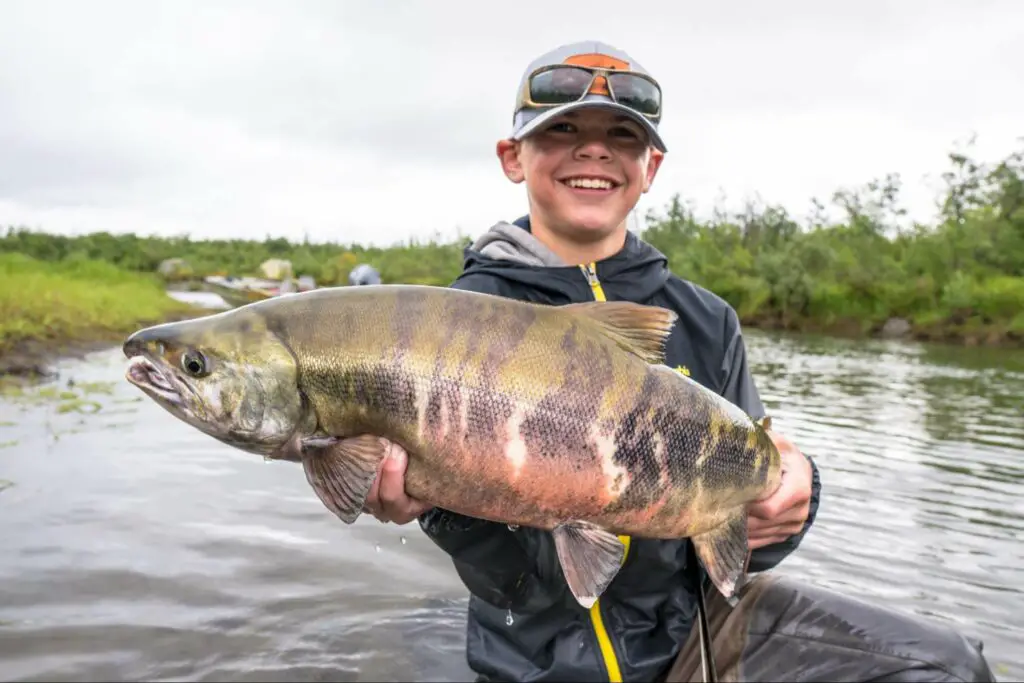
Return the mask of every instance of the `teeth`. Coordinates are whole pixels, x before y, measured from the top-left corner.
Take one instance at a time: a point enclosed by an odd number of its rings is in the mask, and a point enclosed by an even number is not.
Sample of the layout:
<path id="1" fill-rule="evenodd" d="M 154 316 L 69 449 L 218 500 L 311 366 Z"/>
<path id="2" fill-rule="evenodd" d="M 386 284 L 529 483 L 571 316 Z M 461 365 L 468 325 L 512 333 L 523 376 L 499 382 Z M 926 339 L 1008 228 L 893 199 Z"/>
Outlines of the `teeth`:
<path id="1" fill-rule="evenodd" d="M 602 179 L 590 178 L 573 178 L 566 181 L 569 186 L 577 188 L 598 189 L 612 189 L 612 182 Z"/>

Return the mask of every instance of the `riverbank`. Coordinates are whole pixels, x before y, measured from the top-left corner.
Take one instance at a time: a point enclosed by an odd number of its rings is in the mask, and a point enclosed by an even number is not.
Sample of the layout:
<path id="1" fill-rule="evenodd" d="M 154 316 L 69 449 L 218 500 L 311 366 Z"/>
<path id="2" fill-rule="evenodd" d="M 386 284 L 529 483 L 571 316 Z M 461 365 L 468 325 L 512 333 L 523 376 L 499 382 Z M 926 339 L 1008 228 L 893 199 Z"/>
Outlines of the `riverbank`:
<path id="1" fill-rule="evenodd" d="M 210 310 L 183 302 L 169 295 L 165 283 L 155 275 L 129 271 L 106 262 L 74 258 L 61 261 L 42 261 L 20 253 L 0 254 L 0 276 L 6 285 L 0 290 L 0 376 L 49 376 L 53 362 L 62 357 L 75 357 L 119 343 L 128 334 L 143 326 L 205 314 Z M 746 328 L 866 339 L 879 338 L 937 343 L 954 346 L 1024 348 L 1024 331 L 1013 319 L 993 322 L 978 314 L 960 313 L 911 319 L 892 317 L 867 321 L 853 316 L 813 318 L 783 315 L 756 306 L 751 312 L 738 301 L 741 320 Z"/>
<path id="2" fill-rule="evenodd" d="M 53 361 L 59 357 L 78 356 L 119 342 L 127 334 L 142 326 L 199 315 L 207 311 L 169 297 L 158 277 L 126 271 L 105 262 L 81 259 L 54 262 L 40 261 L 21 253 L 0 254 L 0 278 L 5 284 L 0 290 L 0 376 L 44 376 L 50 374 Z"/>
<path id="3" fill-rule="evenodd" d="M 827 321 L 812 319 L 789 319 L 774 313 L 739 316 L 744 328 L 752 329 L 821 335 L 847 339 L 879 339 L 940 344 L 952 347 L 975 347 L 1024 349 L 1024 329 L 1016 329 L 1007 323 L 993 323 L 971 316 L 954 316 L 923 322 L 918 322 L 900 317 L 891 317 L 880 323 L 853 318 L 840 318 Z"/>

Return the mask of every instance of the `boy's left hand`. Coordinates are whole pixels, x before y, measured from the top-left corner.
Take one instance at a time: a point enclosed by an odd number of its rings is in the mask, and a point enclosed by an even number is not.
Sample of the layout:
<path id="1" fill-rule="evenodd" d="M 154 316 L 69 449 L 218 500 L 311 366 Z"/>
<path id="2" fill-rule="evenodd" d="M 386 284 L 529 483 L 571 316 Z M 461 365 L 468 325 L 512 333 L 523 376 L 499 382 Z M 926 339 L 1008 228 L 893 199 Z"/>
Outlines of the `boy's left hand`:
<path id="1" fill-rule="evenodd" d="M 782 460 L 782 482 L 774 493 L 748 506 L 748 542 L 751 550 L 782 542 L 801 531 L 809 515 L 812 490 L 812 469 L 810 463 L 794 444 L 781 434 L 768 431 L 767 433 L 779 450 Z"/>

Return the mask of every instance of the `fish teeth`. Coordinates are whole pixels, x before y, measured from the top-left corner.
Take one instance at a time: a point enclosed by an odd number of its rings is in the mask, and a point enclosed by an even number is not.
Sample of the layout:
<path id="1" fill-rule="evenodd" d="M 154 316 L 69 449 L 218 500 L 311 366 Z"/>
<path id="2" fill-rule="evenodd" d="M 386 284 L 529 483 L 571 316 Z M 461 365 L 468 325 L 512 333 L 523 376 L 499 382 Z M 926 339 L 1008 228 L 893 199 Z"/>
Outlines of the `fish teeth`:
<path id="1" fill-rule="evenodd" d="M 604 179 L 594 178 L 572 178 L 565 181 L 570 187 L 578 188 L 597 189 L 611 189 L 614 185 L 609 181 Z"/>

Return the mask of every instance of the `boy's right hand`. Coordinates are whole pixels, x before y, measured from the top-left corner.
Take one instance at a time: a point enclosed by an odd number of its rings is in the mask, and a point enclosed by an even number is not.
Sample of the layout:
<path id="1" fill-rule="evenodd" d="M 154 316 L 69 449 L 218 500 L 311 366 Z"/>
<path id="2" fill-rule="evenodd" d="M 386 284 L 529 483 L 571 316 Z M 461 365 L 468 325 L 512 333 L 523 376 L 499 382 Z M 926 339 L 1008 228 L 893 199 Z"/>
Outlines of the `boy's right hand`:
<path id="1" fill-rule="evenodd" d="M 363 509 L 383 523 L 391 522 L 401 525 L 409 523 L 420 515 L 433 507 L 431 504 L 409 497 L 405 491 L 404 478 L 408 460 L 407 452 L 398 444 L 382 439 L 387 448 L 387 454 L 378 467 L 377 475 L 372 485 Z"/>

